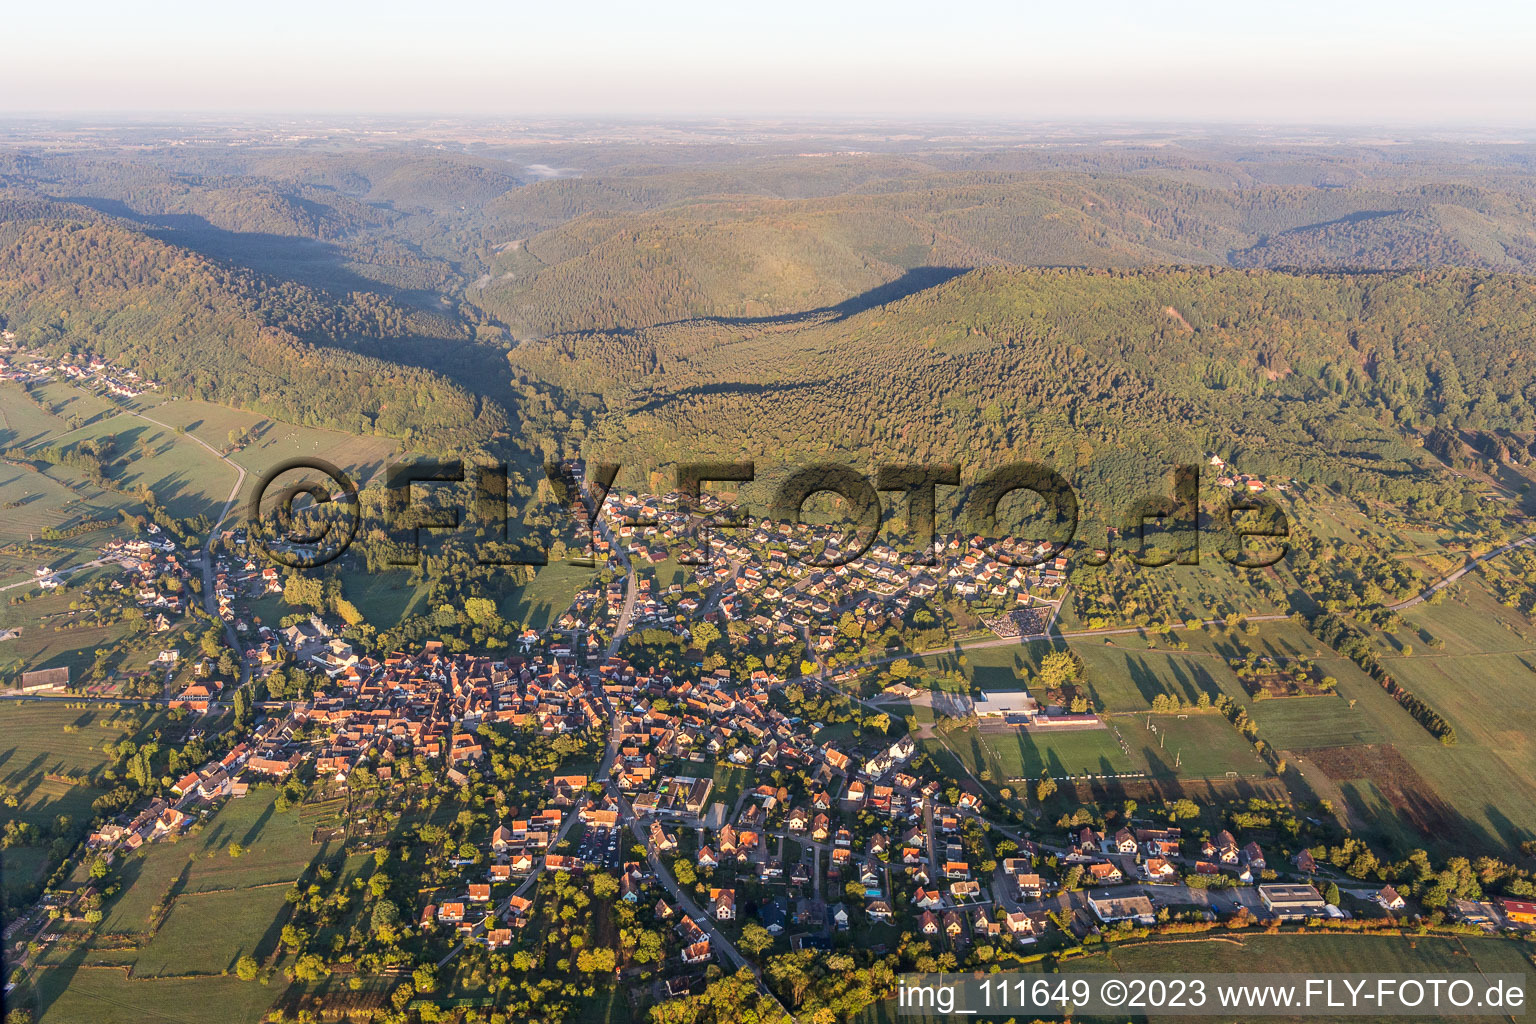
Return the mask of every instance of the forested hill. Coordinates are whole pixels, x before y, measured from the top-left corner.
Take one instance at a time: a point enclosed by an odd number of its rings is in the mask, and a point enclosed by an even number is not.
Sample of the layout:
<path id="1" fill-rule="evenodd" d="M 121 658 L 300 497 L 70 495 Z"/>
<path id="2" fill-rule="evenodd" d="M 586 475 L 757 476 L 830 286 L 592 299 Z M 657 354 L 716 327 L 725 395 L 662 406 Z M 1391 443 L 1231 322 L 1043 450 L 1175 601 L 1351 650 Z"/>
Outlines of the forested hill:
<path id="1" fill-rule="evenodd" d="M 432 372 L 366 355 L 356 349 L 387 343 L 404 348 L 462 343 L 451 323 L 403 308 L 372 293 L 355 293 L 339 299 L 300 285 L 225 266 L 102 217 L 67 218 L 54 215 L 0 222 L 0 318 L 26 347 L 94 354 L 163 382 L 169 390 L 298 422 L 358 433 L 379 433 L 434 447 L 477 445 L 507 431 L 505 412 Z"/>
<path id="2" fill-rule="evenodd" d="M 1172 464 L 1220 451 L 1251 471 L 1305 478 L 1363 493 L 1449 500 L 1449 482 L 1419 440 L 1436 428 L 1530 434 L 1536 393 L 1536 279 L 1454 270 L 1390 274 L 1316 274 L 1176 268 L 1135 272 L 993 268 L 973 272 L 890 305 L 810 323 L 736 325 L 704 321 L 618 334 L 568 335 L 523 345 L 511 354 L 518 372 L 580 397 L 603 404 L 583 451 L 615 455 L 628 464 L 748 456 L 776 466 L 829 457 L 862 461 L 961 461 L 982 470 L 1013 457 L 1044 458 L 1105 503 L 1162 478 Z"/>
<path id="3" fill-rule="evenodd" d="M 522 337 L 586 330 L 631 329 L 691 318 L 780 316 L 843 303 L 920 267 L 972 268 L 996 264 L 1112 268 L 1176 264 L 1348 270 L 1457 266 L 1507 272 L 1536 273 L 1536 202 L 1522 194 L 1452 184 L 1337 188 L 1282 186 L 1221 188 L 1148 177 L 1102 178 L 1068 174 L 1022 175 L 966 172 L 879 183 L 842 195 L 791 200 L 746 196 L 700 198 L 658 210 L 590 213 L 502 247 L 488 275 L 468 295 Z M 553 181 L 530 186 L 497 200 L 499 209 L 520 203 L 533 209 L 540 194 L 570 187 Z M 603 194 L 590 188 L 583 195 L 597 203 Z"/>

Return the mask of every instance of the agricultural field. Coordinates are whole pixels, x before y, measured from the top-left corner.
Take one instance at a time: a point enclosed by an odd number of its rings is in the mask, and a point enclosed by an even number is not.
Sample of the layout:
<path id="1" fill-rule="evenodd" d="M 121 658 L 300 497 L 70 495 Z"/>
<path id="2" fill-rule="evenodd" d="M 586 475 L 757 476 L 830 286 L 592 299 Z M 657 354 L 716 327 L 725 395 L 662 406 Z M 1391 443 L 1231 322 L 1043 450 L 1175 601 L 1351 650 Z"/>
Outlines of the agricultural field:
<path id="1" fill-rule="evenodd" d="M 261 887 L 209 893 L 184 893 L 178 896 L 164 922 L 140 953 L 132 973 L 137 979 L 231 972 L 240 956 L 250 954 L 262 959 L 276 947 L 287 884 L 274 884 Z"/>
<path id="2" fill-rule="evenodd" d="M 60 813 L 75 814 L 84 808 L 88 815 L 90 801 L 98 794 L 65 796 L 50 793 L 47 787 L 57 785 L 46 780 L 49 774 L 88 775 L 107 764 L 102 747 L 129 734 L 127 727 L 110 721 L 114 712 L 103 708 L 64 707 L 59 703 L 0 701 L 0 732 L 6 737 L 0 743 L 0 781 L 22 801 L 19 809 L 6 809 L 7 816 L 44 824 Z"/>
<path id="3" fill-rule="evenodd" d="M 100 494 L 95 488 L 75 488 L 69 483 L 55 477 L 52 470 L 39 471 L 6 462 L 0 464 L 0 506 L 5 514 L 0 519 L 0 542 L 6 545 L 41 542 L 43 529 L 53 527 L 57 528 L 85 519 L 116 517 L 116 505 L 109 496 Z M 14 573 L 34 568 L 36 563 L 29 559 L 14 565 L 4 553 L 0 553 L 0 572 L 8 577 Z"/>
<path id="4" fill-rule="evenodd" d="M 109 399 L 60 379 L 32 385 L 30 394 L 49 415 L 74 425 L 84 425 L 96 422 L 117 412 L 119 407 Z"/>
<path id="5" fill-rule="evenodd" d="M 92 802 L 102 793 L 99 789 L 67 780 L 91 775 L 107 764 L 102 748 L 129 735 L 129 726 L 112 721 L 113 712 L 105 708 L 65 707 L 58 703 L 4 701 L 0 706 L 0 781 L 20 801 L 17 808 L 0 808 L 0 821 L 27 821 L 50 834 L 61 815 L 70 817 L 70 835 L 80 836 L 92 817 Z M 48 852 L 42 847 L 13 847 L 1 853 L 5 895 L 20 893 L 43 881 Z M 166 727 L 165 717 L 158 715 L 146 720 L 145 731 Z"/>
<path id="6" fill-rule="evenodd" d="M 1246 704 L 1251 717 L 1258 723 L 1260 736 L 1280 750 L 1343 746 L 1379 742 L 1383 734 L 1370 714 L 1359 708 L 1351 708 L 1345 698 L 1335 695 L 1308 697 L 1293 697 L 1251 701 Z"/>
<path id="7" fill-rule="evenodd" d="M 124 889 L 105 909 L 104 934 L 140 934 L 155 927 L 154 910 L 171 898 L 169 920 L 179 914 L 177 928 L 155 954 L 173 957 L 183 949 L 175 939 L 196 934 L 204 917 L 216 921 L 218 911 L 243 910 L 237 931 L 263 933 L 273 918 L 266 910 L 281 907 L 287 884 L 295 880 L 326 847 L 311 844 L 311 829 L 295 810 L 279 813 L 275 808 L 276 792 L 259 788 L 243 799 L 231 800 L 194 832 L 175 842 L 154 842 L 117 867 Z M 204 895 L 244 894 L 240 899 L 202 903 Z M 245 850 L 239 857 L 229 856 L 229 843 L 239 843 Z M 162 941 L 158 931 L 145 950 Z M 194 897 L 184 908 L 183 899 Z"/>
<path id="8" fill-rule="evenodd" d="M 1536 793 L 1529 770 L 1516 770 L 1497 752 L 1470 736 L 1448 748 L 1428 733 L 1374 681 L 1342 657 L 1317 660 L 1318 669 L 1338 678 L 1338 692 L 1354 723 L 1358 714 L 1361 738 L 1370 737 L 1371 743 L 1329 744 L 1327 731 L 1319 731 L 1313 743 L 1305 744 L 1305 735 L 1295 735 L 1293 747 L 1337 783 L 1368 781 L 1393 806 L 1395 816 L 1423 837 L 1417 845 L 1449 851 L 1471 842 L 1511 850 L 1521 839 L 1536 833 Z M 1269 738 L 1263 724 L 1269 702 L 1250 705 L 1260 725 L 1260 737 Z M 1378 837 L 1392 843 L 1399 835 L 1389 831 Z M 1394 673 L 1402 659 L 1389 661 Z M 1438 707 L 1445 703 L 1423 694 Z"/>

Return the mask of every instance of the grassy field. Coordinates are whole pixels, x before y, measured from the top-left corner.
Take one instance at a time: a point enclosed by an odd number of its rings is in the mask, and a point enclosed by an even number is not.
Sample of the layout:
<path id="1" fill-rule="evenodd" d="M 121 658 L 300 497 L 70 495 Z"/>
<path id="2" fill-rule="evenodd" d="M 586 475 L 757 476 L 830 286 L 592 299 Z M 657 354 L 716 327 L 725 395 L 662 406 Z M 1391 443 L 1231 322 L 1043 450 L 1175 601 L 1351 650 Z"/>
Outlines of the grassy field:
<path id="1" fill-rule="evenodd" d="M 1110 713 L 1148 710 L 1157 694 L 1175 695 L 1192 704 L 1203 691 L 1213 695 L 1223 693 L 1245 703 L 1249 696 L 1225 662 L 1240 653 L 1239 644 L 1217 628 L 1178 630 L 1166 637 L 1127 633 L 1069 638 L 1065 643 L 1083 662 L 1084 678 L 1097 706 Z M 913 664 L 933 672 L 959 672 L 977 689 L 1004 691 L 1030 688 L 1042 658 L 1060 644 L 1038 642 L 945 650 L 910 659 Z M 1320 653 L 1317 641 L 1292 621 L 1260 623 L 1257 636 L 1242 634 L 1237 638 L 1246 649 L 1281 659 Z M 1187 650 L 1170 649 L 1175 642 L 1189 645 Z"/>
<path id="2" fill-rule="evenodd" d="M 526 624 L 536 629 L 545 628 L 567 610 L 577 591 L 592 580 L 593 569 L 557 562 L 552 562 L 538 569 L 533 580 L 525 586 L 516 588 L 498 604 L 501 617 L 511 623 Z"/>
<path id="3" fill-rule="evenodd" d="M 237 959 L 247 953 L 262 959 L 276 947 L 288 885 L 271 884 L 259 887 L 207 893 L 184 893 L 179 895 L 164 922 L 138 956 L 133 972 L 135 978 L 171 977 L 192 974 L 216 974 L 233 969 Z"/>
<path id="4" fill-rule="evenodd" d="M 170 893 L 178 899 L 172 913 L 179 911 L 181 899 L 188 895 L 252 890 L 262 886 L 273 886 L 265 893 L 276 893 L 279 906 L 284 889 L 281 883 L 293 882 L 324 848 L 310 843 L 310 827 L 301 821 L 297 810 L 280 813 L 274 808 L 275 791 L 255 790 L 246 799 L 229 801 L 196 832 L 174 843 L 154 843 L 127 859 L 120 868 L 124 891 L 107 906 L 102 931 L 109 933 L 142 933 L 151 926 L 153 908 Z M 257 915 L 240 922 L 243 932 L 263 931 L 272 918 Z M 238 842 L 247 849 L 239 859 L 228 856 L 229 843 Z M 248 906 L 263 907 L 265 898 L 252 897 Z"/>
<path id="5" fill-rule="evenodd" d="M 107 763 L 102 745 L 122 739 L 129 731 L 121 725 L 105 725 L 113 713 L 102 709 L 69 708 L 53 704 L 0 701 L 0 732 L 6 737 L 0 741 L 0 780 L 20 799 L 20 808 L 3 810 L 5 820 L 18 819 L 48 825 L 59 813 L 88 819 L 91 802 L 100 793 L 86 786 L 74 786 L 46 778 L 50 774 L 84 775 L 94 772 Z"/>
<path id="6" fill-rule="evenodd" d="M 1109 729 L 1089 729 L 1054 732 L 1013 729 L 1001 730 L 988 726 L 977 730 L 959 730 L 947 736 L 944 742 L 977 774 L 983 766 L 988 768 L 995 779 L 1036 778 L 1044 771 L 1056 777 L 1086 774 L 1110 774 L 1141 770 L 1134 760 L 1125 755 Z"/>
<path id="7" fill-rule="evenodd" d="M 276 999 L 279 989 L 222 977 L 167 980 L 131 980 L 122 969 L 60 966 L 40 971 L 34 983 L 39 1009 L 36 1020 L 43 1024 L 256 1024 Z"/>
<path id="8" fill-rule="evenodd" d="M 425 602 L 429 589 L 425 584 L 413 584 L 408 581 L 407 571 L 403 568 L 395 571 L 358 572 L 350 573 L 345 578 L 345 594 L 370 622 L 380 626 L 400 621 L 407 616 L 427 612 Z M 284 606 L 284 613 L 298 610 L 288 606 Z"/>
<path id="9" fill-rule="evenodd" d="M 1381 742 L 1383 732 L 1370 714 L 1358 708 L 1350 708 L 1347 699 L 1337 696 L 1283 698 L 1246 702 L 1251 716 L 1258 723 L 1262 737 L 1280 749 L 1299 749 Z"/>
<path id="10" fill-rule="evenodd" d="M 1223 778 L 1231 771 L 1248 778 L 1270 775 L 1247 742 L 1221 716 L 1208 712 L 1186 715 L 1118 715 L 1109 720 L 1114 729 L 1031 730 L 1015 729 L 988 723 L 977 729 L 960 730 L 946 735 L 943 742 L 976 774 L 987 768 L 995 780 L 1034 778 L 1045 772 L 1055 777 L 1133 773 L 1191 778 Z M 1148 730 L 1148 722 L 1158 730 Z"/>
<path id="11" fill-rule="evenodd" d="M 215 517 L 230 494 L 238 475 L 235 469 L 192 440 L 133 414 L 125 414 L 73 434 L 71 440 L 97 436 L 114 436 L 116 452 L 129 458 L 125 467 L 120 460 L 112 477 L 118 488 L 131 490 L 146 484 L 173 515 L 188 516 L 200 513 Z"/>
<path id="12" fill-rule="evenodd" d="M 1263 777 L 1271 774 L 1250 745 L 1226 719 L 1214 712 L 1205 713 L 1118 716 L 1113 720 L 1135 757 L 1147 763 L 1149 775 L 1174 775 L 1192 778 L 1222 778 L 1234 772 L 1243 777 Z"/>
<path id="13" fill-rule="evenodd" d="M 0 505 L 7 506 L 0 521 L 0 543 L 26 542 L 30 539 L 41 540 L 43 529 L 61 526 L 84 519 L 93 519 L 116 515 L 116 505 L 109 500 L 85 499 L 82 495 L 96 492 L 92 489 L 78 492 L 46 472 L 39 472 L 8 463 L 0 463 Z M 8 575 L 11 567 L 4 567 Z"/>
<path id="14" fill-rule="evenodd" d="M 347 471 L 361 487 L 385 466 L 400 450 L 397 442 L 381 437 L 355 435 L 293 424 L 205 402 L 179 399 L 143 406 L 153 418 L 185 430 L 223 453 L 230 448 L 230 430 L 254 431 L 254 439 L 229 458 L 257 477 L 279 463 L 295 457 L 320 458 Z"/>

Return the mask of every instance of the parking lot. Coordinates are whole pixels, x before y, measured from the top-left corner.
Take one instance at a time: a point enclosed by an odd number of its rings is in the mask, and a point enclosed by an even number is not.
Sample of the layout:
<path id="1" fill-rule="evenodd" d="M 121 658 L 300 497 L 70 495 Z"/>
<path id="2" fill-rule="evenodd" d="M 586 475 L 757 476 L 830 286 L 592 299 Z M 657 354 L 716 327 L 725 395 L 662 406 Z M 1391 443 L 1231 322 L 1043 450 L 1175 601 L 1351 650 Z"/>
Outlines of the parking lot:
<path id="1" fill-rule="evenodd" d="M 621 868 L 624 852 L 621 848 L 624 833 L 622 829 L 610 829 L 591 826 L 587 826 L 583 830 L 578 848 L 577 855 L 583 863 L 616 871 Z"/>

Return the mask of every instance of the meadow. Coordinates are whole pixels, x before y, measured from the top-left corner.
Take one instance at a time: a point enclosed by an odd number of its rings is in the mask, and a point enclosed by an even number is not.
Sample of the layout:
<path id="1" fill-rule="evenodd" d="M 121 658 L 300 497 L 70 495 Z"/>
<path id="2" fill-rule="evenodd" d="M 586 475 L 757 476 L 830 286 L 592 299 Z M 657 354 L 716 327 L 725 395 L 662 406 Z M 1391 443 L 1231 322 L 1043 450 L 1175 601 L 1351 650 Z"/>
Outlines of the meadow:
<path id="1" fill-rule="evenodd" d="M 503 619 L 510 623 L 529 625 L 536 629 L 546 628 L 568 609 L 577 591 L 589 583 L 594 575 L 591 568 L 572 565 L 564 562 L 553 562 L 537 570 L 533 580 L 524 586 L 515 588 L 499 602 L 499 611 Z"/>
<path id="2" fill-rule="evenodd" d="M 151 398 L 140 405 L 155 419 L 183 429 L 219 451 L 229 453 L 231 430 L 251 435 L 251 439 L 238 451 L 227 454 L 230 459 L 257 477 L 277 464 L 296 457 L 320 458 L 348 472 L 360 488 L 400 453 L 400 444 L 387 438 L 355 435 L 289 423 L 203 401 L 179 399 L 155 403 Z"/>
<path id="3" fill-rule="evenodd" d="M 0 780 L 19 800 L 18 808 L 0 808 L 0 821 L 27 821 L 48 832 L 61 815 L 70 817 L 72 834 L 82 834 L 92 815 L 92 803 L 103 791 L 88 785 L 70 783 L 56 776 L 88 776 L 107 764 L 103 746 L 129 735 L 129 726 L 110 722 L 113 712 L 100 708 L 63 707 L 58 703 L 0 702 L 0 768 Z M 47 860 L 44 848 L 14 847 L 3 852 L 5 894 L 23 893 L 43 880 Z M 154 716 L 145 725 L 150 730 L 164 725 L 163 716 Z"/>
<path id="4" fill-rule="evenodd" d="M 156 980 L 130 979 L 122 968 L 60 965 L 39 971 L 33 982 L 38 1007 L 36 1018 L 39 1024 L 140 1024 L 149 1020 L 180 1024 L 257 1024 L 281 990 L 226 977 Z"/>
<path id="5" fill-rule="evenodd" d="M 177 896 L 163 923 L 139 954 L 131 974 L 137 979 L 231 972 L 240 956 L 250 954 L 261 960 L 275 948 L 284 915 L 287 884 L 276 884 L 205 893 L 185 892 Z"/>
<path id="6" fill-rule="evenodd" d="M 152 928 L 155 908 L 171 899 L 171 916 L 182 914 L 177 930 L 163 943 L 158 932 L 150 946 L 161 943 L 155 954 L 169 961 L 186 952 L 203 916 L 216 921 L 219 904 L 195 902 L 184 910 L 182 899 L 210 894 L 245 893 L 244 898 L 227 900 L 224 907 L 245 911 L 241 919 L 226 918 L 240 934 L 228 937 L 230 942 L 244 941 L 251 933 L 262 934 L 273 919 L 267 912 L 271 895 L 276 894 L 271 906 L 281 907 L 285 885 L 295 880 L 326 847 L 311 844 L 310 827 L 300 820 L 298 811 L 276 812 L 274 790 L 257 788 L 245 798 L 229 801 L 192 833 L 175 842 L 156 842 L 129 857 L 117 868 L 124 888 L 105 908 L 104 933 L 142 933 Z M 246 848 L 240 857 L 231 857 L 227 848 L 232 841 Z M 198 911 L 199 905 L 209 908 L 205 914 Z"/>

